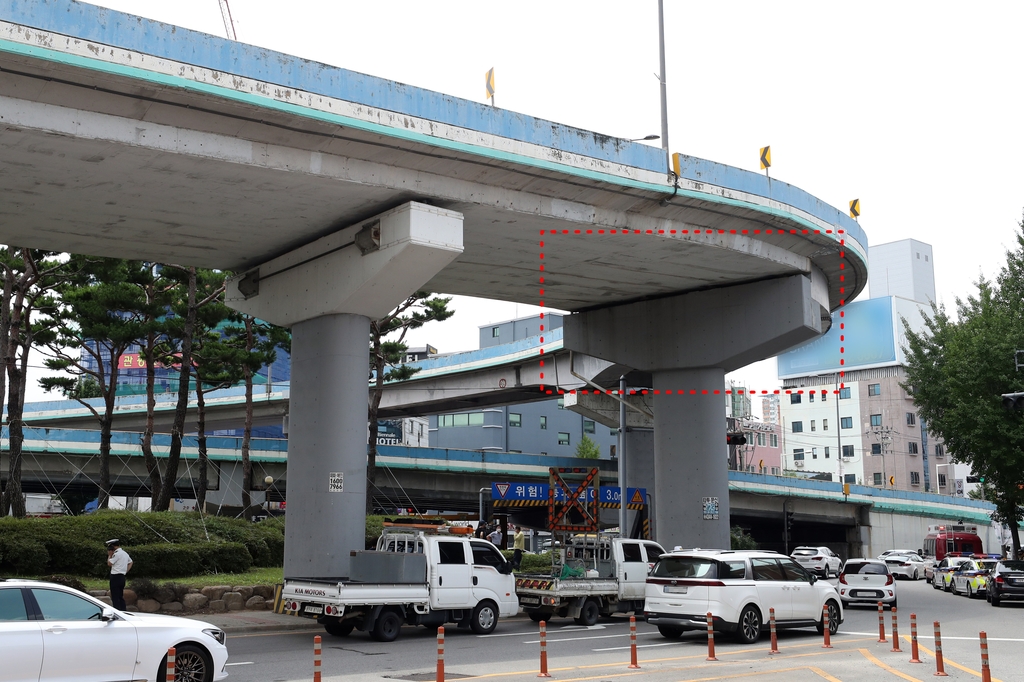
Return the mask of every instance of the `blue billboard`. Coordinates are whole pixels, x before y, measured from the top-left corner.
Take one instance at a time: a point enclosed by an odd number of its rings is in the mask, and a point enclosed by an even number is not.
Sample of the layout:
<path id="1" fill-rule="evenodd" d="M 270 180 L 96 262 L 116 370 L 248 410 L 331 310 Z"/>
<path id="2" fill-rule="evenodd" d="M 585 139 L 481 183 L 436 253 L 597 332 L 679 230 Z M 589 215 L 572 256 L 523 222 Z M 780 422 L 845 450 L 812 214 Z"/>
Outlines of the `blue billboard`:
<path id="1" fill-rule="evenodd" d="M 841 309 L 844 314 L 841 318 L 838 311 L 833 314 L 832 328 L 824 335 L 777 357 L 779 379 L 803 376 L 897 363 L 897 352 L 892 297 L 884 297 L 850 303 Z M 845 360 L 844 364 L 840 366 L 840 359 Z"/>

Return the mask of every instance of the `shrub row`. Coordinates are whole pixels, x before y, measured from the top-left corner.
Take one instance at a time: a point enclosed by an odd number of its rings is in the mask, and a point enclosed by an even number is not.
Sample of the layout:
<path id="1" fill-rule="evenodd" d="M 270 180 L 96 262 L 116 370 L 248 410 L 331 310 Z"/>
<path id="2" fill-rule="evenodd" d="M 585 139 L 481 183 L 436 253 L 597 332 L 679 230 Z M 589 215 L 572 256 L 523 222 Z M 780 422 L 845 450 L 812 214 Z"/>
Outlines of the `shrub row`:
<path id="1" fill-rule="evenodd" d="M 257 524 L 241 520 L 173 512 L 140 514 L 115 511 L 105 511 L 85 516 L 38 519 L 0 518 L 0 571 L 16 575 L 31 576 L 52 573 L 103 576 L 107 574 L 105 540 L 119 538 L 134 560 L 132 574 L 156 577 L 175 577 L 210 572 L 238 572 L 247 570 L 252 566 L 282 566 L 284 553 L 284 523 L 278 519 Z"/>

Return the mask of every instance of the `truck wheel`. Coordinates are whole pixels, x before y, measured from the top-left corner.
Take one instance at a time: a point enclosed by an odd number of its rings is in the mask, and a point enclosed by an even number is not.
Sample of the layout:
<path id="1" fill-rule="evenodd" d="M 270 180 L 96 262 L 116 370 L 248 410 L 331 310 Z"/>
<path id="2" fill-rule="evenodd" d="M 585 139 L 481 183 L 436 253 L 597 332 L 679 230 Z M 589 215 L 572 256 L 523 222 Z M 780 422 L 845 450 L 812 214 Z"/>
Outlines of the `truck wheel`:
<path id="1" fill-rule="evenodd" d="M 597 623 L 600 612 L 599 604 L 594 599 L 588 599 L 581 609 L 580 615 L 574 619 L 577 624 L 589 627 Z"/>
<path id="2" fill-rule="evenodd" d="M 676 639 L 682 636 L 683 632 L 682 628 L 664 625 L 659 625 L 658 628 L 659 633 L 664 637 L 672 639 Z"/>
<path id="3" fill-rule="evenodd" d="M 398 637 L 402 623 L 398 614 L 393 611 L 383 611 L 378 617 L 376 621 L 371 635 L 376 641 L 385 642 L 389 642 L 394 641 Z"/>
<path id="4" fill-rule="evenodd" d="M 355 622 L 351 619 L 343 621 L 333 620 L 326 621 L 323 623 L 327 633 L 333 636 L 342 637 L 348 636 L 354 628 Z"/>
<path id="5" fill-rule="evenodd" d="M 496 627 L 498 619 L 498 610 L 494 603 L 490 601 L 481 601 L 474 609 L 471 618 L 471 627 L 474 633 L 480 635 L 490 634 Z"/>

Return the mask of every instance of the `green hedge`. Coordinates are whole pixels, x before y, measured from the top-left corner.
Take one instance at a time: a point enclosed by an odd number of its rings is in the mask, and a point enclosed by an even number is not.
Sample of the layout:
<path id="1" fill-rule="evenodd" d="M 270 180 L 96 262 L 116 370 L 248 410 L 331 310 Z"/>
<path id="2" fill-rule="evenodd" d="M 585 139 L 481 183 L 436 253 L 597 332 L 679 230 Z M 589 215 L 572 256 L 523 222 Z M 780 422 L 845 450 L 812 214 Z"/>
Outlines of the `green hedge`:
<path id="1" fill-rule="evenodd" d="M 58 517 L 43 519 L 16 519 L 9 517 L 0 519 L 0 574 L 27 576 L 60 573 L 101 577 L 107 574 L 105 540 L 118 537 L 134 561 L 132 575 L 155 577 L 177 577 L 207 573 L 244 572 L 253 567 L 283 566 L 284 546 L 284 522 L 277 518 L 255 524 L 239 519 L 219 517 L 202 517 L 195 513 L 168 512 L 160 513 L 136 513 L 106 510 L 89 515 Z"/>

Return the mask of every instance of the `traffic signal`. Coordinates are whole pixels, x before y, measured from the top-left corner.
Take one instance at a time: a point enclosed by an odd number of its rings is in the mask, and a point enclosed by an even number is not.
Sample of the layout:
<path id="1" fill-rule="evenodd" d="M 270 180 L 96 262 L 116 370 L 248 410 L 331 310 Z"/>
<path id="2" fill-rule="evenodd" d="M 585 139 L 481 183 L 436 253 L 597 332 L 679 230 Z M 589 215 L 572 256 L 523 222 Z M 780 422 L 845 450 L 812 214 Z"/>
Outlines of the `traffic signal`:
<path id="1" fill-rule="evenodd" d="M 969 483 L 985 483 L 985 476 L 974 476 L 968 475 L 965 480 Z"/>
<path id="2" fill-rule="evenodd" d="M 792 531 L 793 525 L 793 512 L 787 510 L 784 512 L 785 520 L 785 527 L 787 535 Z"/>
<path id="3" fill-rule="evenodd" d="M 1002 401 L 1005 409 L 1013 411 L 1024 411 L 1024 392 L 1014 393 L 1002 394 Z"/>
<path id="4" fill-rule="evenodd" d="M 745 445 L 747 442 L 746 436 L 742 433 L 727 433 L 727 445 Z"/>

